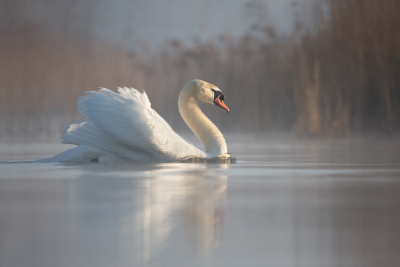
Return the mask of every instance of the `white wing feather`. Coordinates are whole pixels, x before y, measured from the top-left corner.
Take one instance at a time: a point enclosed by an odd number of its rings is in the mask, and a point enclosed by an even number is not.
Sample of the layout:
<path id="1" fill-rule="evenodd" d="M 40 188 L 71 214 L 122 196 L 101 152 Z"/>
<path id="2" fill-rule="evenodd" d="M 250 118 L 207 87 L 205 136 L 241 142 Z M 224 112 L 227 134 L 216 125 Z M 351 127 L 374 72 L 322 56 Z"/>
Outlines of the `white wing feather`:
<path id="1" fill-rule="evenodd" d="M 145 92 L 142 93 L 135 89 L 134 88 L 118 88 L 119 94 L 107 89 L 103 88 L 98 91 L 90 91 L 78 100 L 78 110 L 85 121 L 67 125 L 64 129 L 67 133 L 61 137 L 64 143 L 80 145 L 86 145 L 94 148 L 99 149 L 126 159 L 137 161 L 165 161 L 178 159 L 191 155 L 201 157 L 206 157 L 205 153 L 188 143 L 175 133 L 165 120 L 161 117 L 151 108 L 151 104 Z"/>

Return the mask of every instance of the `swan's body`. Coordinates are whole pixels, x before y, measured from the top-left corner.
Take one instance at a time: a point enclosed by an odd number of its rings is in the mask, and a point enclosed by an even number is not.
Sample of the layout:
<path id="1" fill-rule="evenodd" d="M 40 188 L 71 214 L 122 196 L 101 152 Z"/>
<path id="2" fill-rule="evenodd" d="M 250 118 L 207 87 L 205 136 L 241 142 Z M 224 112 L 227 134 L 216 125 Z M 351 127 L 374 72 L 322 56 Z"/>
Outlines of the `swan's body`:
<path id="1" fill-rule="evenodd" d="M 132 88 L 118 88 L 119 94 L 107 89 L 89 92 L 78 100 L 78 109 L 84 121 L 66 125 L 62 130 L 67 133 L 61 136 L 62 143 L 73 144 L 79 146 L 63 152 L 51 158 L 40 160 L 40 162 L 89 162 L 95 160 L 104 163 L 127 162 L 131 161 L 138 162 L 168 162 L 190 157 L 199 158 L 212 158 L 227 154 L 226 142 L 218 128 L 203 114 L 197 104 L 197 100 L 217 105 L 229 112 L 223 101 L 225 97 L 216 86 L 200 80 L 193 80 L 182 89 L 178 100 L 179 110 L 184 120 L 204 145 L 206 150 L 205 152 L 193 146 L 175 133 L 166 121 L 153 110 L 145 92 L 142 93 Z"/>

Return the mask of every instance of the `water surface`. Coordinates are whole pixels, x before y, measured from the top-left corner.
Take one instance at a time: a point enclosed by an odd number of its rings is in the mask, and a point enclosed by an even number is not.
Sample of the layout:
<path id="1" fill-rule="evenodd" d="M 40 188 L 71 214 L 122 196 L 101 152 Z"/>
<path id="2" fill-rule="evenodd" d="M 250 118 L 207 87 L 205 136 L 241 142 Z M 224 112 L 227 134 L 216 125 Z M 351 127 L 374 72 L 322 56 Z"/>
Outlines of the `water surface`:
<path id="1" fill-rule="evenodd" d="M 185 163 L 104 165 L 96 163 L 78 164 L 0 163 L 0 266 L 175 266 L 400 266 L 400 146 L 398 140 L 351 139 L 341 140 L 306 140 L 255 138 L 241 137 L 228 138 L 229 151 L 237 157 L 237 164 L 189 164 Z M 28 161 L 53 155 L 65 149 L 67 145 L 35 143 L 0 144 L 0 161 Z"/>

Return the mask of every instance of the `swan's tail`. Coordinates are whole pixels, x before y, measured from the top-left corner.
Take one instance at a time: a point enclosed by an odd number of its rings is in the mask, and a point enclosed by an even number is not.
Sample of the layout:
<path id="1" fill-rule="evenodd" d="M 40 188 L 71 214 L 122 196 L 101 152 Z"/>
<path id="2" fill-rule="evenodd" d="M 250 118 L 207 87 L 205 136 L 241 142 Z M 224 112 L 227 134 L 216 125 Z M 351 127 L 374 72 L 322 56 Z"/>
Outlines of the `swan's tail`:
<path id="1" fill-rule="evenodd" d="M 133 153 L 112 140 L 109 136 L 100 130 L 91 122 L 77 122 L 75 123 L 66 125 L 62 130 L 66 133 L 59 138 L 64 140 L 60 143 L 78 145 L 77 147 L 67 150 L 53 157 L 39 160 L 35 162 L 47 163 L 52 162 L 90 162 L 93 160 L 97 160 L 101 161 L 100 159 L 105 157 L 109 158 L 119 158 L 118 160 L 112 159 L 114 161 L 123 161 L 120 157 L 111 155 L 113 154 L 121 156 L 127 158 Z"/>
<path id="2" fill-rule="evenodd" d="M 86 122 L 76 122 L 72 124 L 68 124 L 62 128 L 62 131 L 67 133 L 59 138 L 64 139 L 61 143 L 71 144 L 78 145 L 78 147 L 72 148 L 52 157 L 38 160 L 36 162 L 46 163 L 55 162 L 89 162 L 93 159 L 98 159 L 102 151 L 94 146 L 88 145 L 87 142 L 80 142 L 79 138 L 74 138 L 77 134 L 72 134 L 72 130 L 80 128 L 81 125 Z M 66 142 L 66 139 L 71 140 Z M 71 135 L 67 134 L 71 133 Z"/>
<path id="3" fill-rule="evenodd" d="M 38 162 L 41 163 L 62 162 L 91 162 L 91 160 L 100 158 L 101 152 L 101 151 L 97 149 L 88 146 L 82 145 L 79 146 L 68 150 L 67 150 L 55 156 L 49 158 L 41 159 L 34 162 Z"/>
<path id="4" fill-rule="evenodd" d="M 94 148 L 100 151 L 105 151 L 112 154 L 117 155 L 122 158 L 134 160 L 137 153 L 137 151 L 133 151 L 130 149 L 113 140 L 113 138 L 103 132 L 99 129 L 91 122 L 84 121 L 71 124 L 63 128 L 67 132 L 59 138 L 63 139 L 62 143 L 68 144 L 83 145 Z"/>

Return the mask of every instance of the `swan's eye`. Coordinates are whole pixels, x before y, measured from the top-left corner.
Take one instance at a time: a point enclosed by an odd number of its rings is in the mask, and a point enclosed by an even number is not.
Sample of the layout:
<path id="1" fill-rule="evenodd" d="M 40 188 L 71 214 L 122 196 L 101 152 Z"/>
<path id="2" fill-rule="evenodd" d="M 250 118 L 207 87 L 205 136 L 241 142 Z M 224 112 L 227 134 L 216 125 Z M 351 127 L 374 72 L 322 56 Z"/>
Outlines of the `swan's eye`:
<path id="1" fill-rule="evenodd" d="M 221 92 L 223 91 L 218 91 L 214 89 L 211 90 L 214 92 L 214 102 L 215 100 L 218 96 L 220 96 L 220 100 L 223 101 L 225 100 L 225 97 L 223 93 Z"/>
<path id="2" fill-rule="evenodd" d="M 216 98 L 220 95 L 221 95 L 221 92 L 214 89 L 211 90 L 214 92 L 214 102 Z"/>

